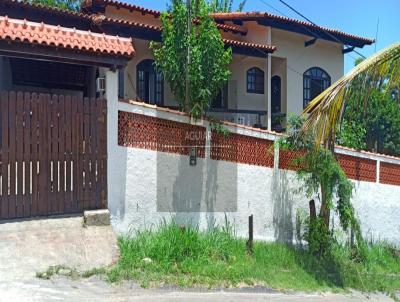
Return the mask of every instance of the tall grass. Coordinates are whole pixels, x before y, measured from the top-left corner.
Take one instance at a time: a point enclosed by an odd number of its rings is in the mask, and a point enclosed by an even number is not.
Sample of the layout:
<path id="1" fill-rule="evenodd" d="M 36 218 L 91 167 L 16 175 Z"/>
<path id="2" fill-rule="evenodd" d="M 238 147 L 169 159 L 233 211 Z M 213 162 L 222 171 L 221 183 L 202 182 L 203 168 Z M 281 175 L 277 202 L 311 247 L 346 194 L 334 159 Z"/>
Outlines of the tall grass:
<path id="1" fill-rule="evenodd" d="M 231 228 L 214 228 L 206 232 L 201 232 L 195 227 L 182 227 L 175 222 L 167 223 L 163 222 L 155 231 L 144 231 L 128 236 L 119 238 L 120 259 L 117 265 L 107 274 L 110 281 L 118 281 L 124 279 L 133 279 L 139 282 L 143 286 L 150 286 L 165 283 L 187 287 L 197 285 L 210 287 L 219 286 L 235 286 L 244 284 L 253 285 L 257 284 L 280 289 L 289 289 L 309 291 L 322 290 L 341 290 L 351 288 L 367 291 L 380 291 L 391 292 L 400 288 L 400 261 L 391 248 L 384 244 L 369 246 L 367 260 L 364 264 L 351 261 L 351 251 L 346 246 L 335 245 L 331 258 L 322 260 L 317 259 L 305 250 L 283 244 L 258 242 L 254 243 L 254 252 L 252 256 L 247 254 L 245 240 L 234 238 Z"/>

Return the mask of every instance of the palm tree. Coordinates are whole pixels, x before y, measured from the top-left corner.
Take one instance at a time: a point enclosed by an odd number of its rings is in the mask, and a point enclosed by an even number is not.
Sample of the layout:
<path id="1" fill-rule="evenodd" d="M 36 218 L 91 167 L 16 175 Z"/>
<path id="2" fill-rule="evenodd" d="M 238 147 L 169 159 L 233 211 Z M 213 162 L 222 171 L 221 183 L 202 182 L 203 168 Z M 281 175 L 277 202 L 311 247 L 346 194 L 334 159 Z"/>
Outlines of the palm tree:
<path id="1" fill-rule="evenodd" d="M 320 146 L 321 142 L 327 147 L 332 149 L 334 144 L 336 134 L 340 126 L 347 99 L 354 97 L 363 98 L 359 101 L 366 108 L 369 93 L 372 89 L 385 87 L 386 92 L 391 94 L 394 90 L 398 91 L 400 84 L 400 43 L 396 43 L 378 52 L 360 63 L 347 74 L 332 85 L 311 101 L 305 109 L 303 114 L 308 115 L 307 119 L 304 126 L 305 130 L 314 130 L 316 146 Z"/>

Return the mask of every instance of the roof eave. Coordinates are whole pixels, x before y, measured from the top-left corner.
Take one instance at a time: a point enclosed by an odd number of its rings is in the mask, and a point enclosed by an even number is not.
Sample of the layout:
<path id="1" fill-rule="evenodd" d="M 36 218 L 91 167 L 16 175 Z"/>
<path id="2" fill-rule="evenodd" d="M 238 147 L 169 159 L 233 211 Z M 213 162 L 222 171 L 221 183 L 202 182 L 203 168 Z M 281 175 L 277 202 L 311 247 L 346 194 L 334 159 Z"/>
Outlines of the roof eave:
<path id="1" fill-rule="evenodd" d="M 126 66 L 131 57 L 124 55 L 116 55 L 84 51 L 74 49 L 60 48 L 46 45 L 15 41 L 0 40 L 0 55 L 11 57 L 38 59 L 48 61 L 61 62 L 75 64 L 113 68 L 120 68 Z"/>
<path id="2" fill-rule="evenodd" d="M 228 13 L 226 14 L 222 13 L 214 14 L 214 19 L 222 21 L 255 21 L 264 26 L 268 26 L 301 34 L 313 37 L 319 39 L 327 40 L 333 42 L 360 48 L 375 43 L 375 40 L 351 35 L 349 34 L 338 32 L 334 32 L 337 30 L 327 30 L 319 26 L 315 28 L 305 24 L 300 24 L 291 19 L 287 19 L 279 16 L 274 16 L 267 13 L 256 12 L 252 13 L 235 13 Z"/>
<path id="3" fill-rule="evenodd" d="M 87 13 L 104 13 L 107 6 L 111 6 L 117 8 L 117 9 L 122 8 L 127 9 L 131 11 L 137 11 L 142 13 L 143 14 L 147 14 L 152 15 L 155 17 L 159 17 L 161 14 L 161 12 L 156 10 L 148 9 L 147 8 L 123 2 L 111 0 L 84 0 L 81 5 L 81 11 Z"/>
<path id="4" fill-rule="evenodd" d="M 256 21 L 261 25 L 268 26 L 279 29 L 297 33 L 301 34 L 315 38 L 337 43 L 344 45 L 355 46 L 353 47 L 362 48 L 366 45 L 371 45 L 376 41 L 367 39 L 355 37 L 344 36 L 340 34 L 328 32 L 324 30 L 320 29 L 311 29 L 297 24 L 289 23 L 284 23 L 280 21 L 276 21 L 264 18 Z"/>

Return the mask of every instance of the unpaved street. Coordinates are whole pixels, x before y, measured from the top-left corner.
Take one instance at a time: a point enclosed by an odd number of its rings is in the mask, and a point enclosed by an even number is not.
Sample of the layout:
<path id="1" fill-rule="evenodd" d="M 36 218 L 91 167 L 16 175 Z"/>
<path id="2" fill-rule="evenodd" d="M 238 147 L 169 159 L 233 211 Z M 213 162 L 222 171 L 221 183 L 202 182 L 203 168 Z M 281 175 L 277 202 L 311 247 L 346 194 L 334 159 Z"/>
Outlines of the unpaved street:
<path id="1" fill-rule="evenodd" d="M 196 302 L 237 302 L 246 301 L 259 302 L 263 301 L 280 302 L 286 301 L 293 302 L 342 302 L 375 301 L 384 302 L 393 300 L 385 296 L 377 295 L 367 297 L 358 293 L 354 293 L 346 296 L 342 295 L 325 294 L 321 295 L 291 294 L 269 293 L 262 290 L 210 291 L 212 292 L 194 292 L 170 290 L 149 290 L 143 289 L 131 283 L 113 286 L 101 280 L 97 277 L 93 277 L 89 279 L 72 280 L 65 278 L 55 278 L 51 280 L 30 279 L 32 280 L 3 282 L 0 285 L 0 301 L 29 301 L 36 302 L 71 301 L 126 301 L 159 302 L 191 301 Z"/>

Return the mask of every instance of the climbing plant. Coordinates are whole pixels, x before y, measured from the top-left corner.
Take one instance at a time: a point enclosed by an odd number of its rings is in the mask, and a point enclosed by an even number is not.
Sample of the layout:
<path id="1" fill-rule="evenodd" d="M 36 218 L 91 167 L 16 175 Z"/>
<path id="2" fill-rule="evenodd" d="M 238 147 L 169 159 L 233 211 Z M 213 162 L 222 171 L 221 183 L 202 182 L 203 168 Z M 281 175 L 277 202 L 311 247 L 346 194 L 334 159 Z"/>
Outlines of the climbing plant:
<path id="1" fill-rule="evenodd" d="M 302 131 L 304 120 L 300 117 L 294 116 L 290 116 L 288 120 L 289 126 L 286 136 L 280 142 L 280 147 L 285 150 L 300 151 L 305 154 L 297 157 L 294 163 L 299 169 L 297 172 L 297 178 L 303 183 L 307 195 L 310 199 L 317 197 L 320 202 L 320 207 L 318 215 L 310 206 L 310 214 L 308 228 L 305 234 L 305 238 L 308 242 L 310 251 L 319 256 L 322 257 L 329 253 L 331 244 L 334 240 L 332 232 L 330 228 L 330 220 L 333 210 L 338 215 L 342 229 L 345 231 L 351 230 L 355 234 L 356 240 L 353 246 L 357 256 L 362 258 L 364 245 L 358 220 L 351 202 L 353 191 L 353 184 L 349 181 L 341 167 L 330 150 L 323 148 L 315 148 L 315 139 L 311 131 L 304 132 Z"/>

